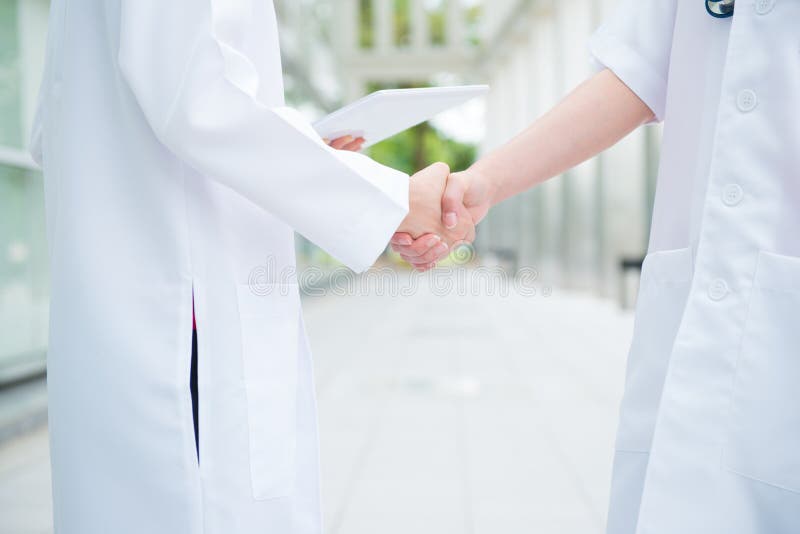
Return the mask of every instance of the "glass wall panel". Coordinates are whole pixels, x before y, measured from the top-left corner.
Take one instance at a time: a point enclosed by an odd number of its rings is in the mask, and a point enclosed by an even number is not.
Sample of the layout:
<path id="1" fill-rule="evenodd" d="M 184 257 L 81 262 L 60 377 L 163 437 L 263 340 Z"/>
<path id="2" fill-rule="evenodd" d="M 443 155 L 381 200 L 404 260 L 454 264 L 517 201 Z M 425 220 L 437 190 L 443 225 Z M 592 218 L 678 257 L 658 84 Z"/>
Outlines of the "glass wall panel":
<path id="1" fill-rule="evenodd" d="M 21 89 L 19 37 L 18 23 L 19 17 L 17 0 L 0 0 L 0 146 L 21 148 L 22 144 L 21 105 Z"/>
<path id="2" fill-rule="evenodd" d="M 41 172 L 17 166 L 24 144 L 23 106 L 22 39 L 20 23 L 25 6 L 18 0 L 0 0 L 0 383 L 42 369 L 47 345 L 48 300 L 47 253 L 44 212 L 43 184 Z M 29 64 L 26 68 L 38 70 L 39 64 Z"/>
<path id="3" fill-rule="evenodd" d="M 42 175 L 38 172 L 0 164 L 0 378 L 12 373 L 11 368 L 19 372 L 39 366 L 43 360 L 47 345 L 48 296 L 47 253 Z"/>

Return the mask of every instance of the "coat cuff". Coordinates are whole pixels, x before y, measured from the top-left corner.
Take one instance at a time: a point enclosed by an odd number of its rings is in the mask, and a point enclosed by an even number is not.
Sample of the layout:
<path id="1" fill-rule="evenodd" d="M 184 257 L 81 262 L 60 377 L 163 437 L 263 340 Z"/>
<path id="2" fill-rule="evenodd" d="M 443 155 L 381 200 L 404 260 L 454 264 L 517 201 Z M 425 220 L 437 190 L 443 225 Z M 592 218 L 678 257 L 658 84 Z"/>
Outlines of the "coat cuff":
<path id="1" fill-rule="evenodd" d="M 652 122 L 660 122 L 664 119 L 666 104 L 667 81 L 655 70 L 651 66 L 645 57 L 638 53 L 623 42 L 606 32 L 601 28 L 590 38 L 589 47 L 595 68 L 599 71 L 607 67 L 648 106 L 653 113 L 655 118 Z"/>
<path id="2" fill-rule="evenodd" d="M 351 168 L 363 176 L 369 176 L 371 181 L 378 186 L 382 194 L 376 196 L 376 202 L 369 205 L 357 216 L 349 230 L 343 233 L 342 239 L 329 250 L 333 256 L 357 273 L 363 272 L 370 268 L 384 251 L 390 240 L 408 213 L 408 195 L 409 179 L 408 175 L 377 163 L 370 159 L 359 154 L 340 152 L 338 156 Z"/>
<path id="3" fill-rule="evenodd" d="M 333 149 L 321 141 L 318 135 L 299 113 L 289 108 L 276 108 L 275 113 L 305 135 L 322 150 L 330 154 L 332 165 L 326 169 L 320 169 L 321 173 L 343 173 L 354 179 L 345 181 L 352 187 L 353 182 L 359 186 L 351 190 L 352 206 L 326 211 L 321 208 L 317 213 L 324 218 L 327 214 L 328 221 L 320 220 L 319 224 L 325 226 L 316 235 L 316 240 L 311 236 L 305 235 L 341 262 L 356 272 L 363 272 L 371 266 L 385 249 L 392 236 L 405 217 L 408 211 L 409 175 L 380 164 L 361 154 Z"/>

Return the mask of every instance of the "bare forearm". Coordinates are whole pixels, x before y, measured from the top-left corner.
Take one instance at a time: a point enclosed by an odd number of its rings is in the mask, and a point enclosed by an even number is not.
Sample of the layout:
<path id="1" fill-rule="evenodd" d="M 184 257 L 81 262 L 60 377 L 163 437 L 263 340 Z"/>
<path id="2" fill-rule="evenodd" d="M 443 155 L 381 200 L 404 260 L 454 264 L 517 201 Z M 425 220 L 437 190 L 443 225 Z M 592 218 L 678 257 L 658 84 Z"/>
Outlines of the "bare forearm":
<path id="1" fill-rule="evenodd" d="M 652 111 L 609 70 L 604 70 L 582 84 L 553 109 L 512 140 L 484 157 L 467 170 L 450 174 L 442 200 L 442 217 L 445 228 L 456 229 L 465 215 L 461 213 L 465 208 L 475 225 L 484 218 L 492 206 L 565 171 L 604 150 L 653 117 Z M 428 269 L 443 255 L 436 250 L 439 241 L 415 240 L 408 234 L 397 234 L 393 241 L 393 248 L 418 269 Z"/>
<path id="2" fill-rule="evenodd" d="M 609 70 L 604 70 L 583 83 L 554 108 L 509 142 L 490 153 L 473 165 L 472 170 L 490 182 L 493 192 L 492 205 L 528 189 L 577 165 L 611 146 L 639 126 L 652 118 L 652 111 Z"/>

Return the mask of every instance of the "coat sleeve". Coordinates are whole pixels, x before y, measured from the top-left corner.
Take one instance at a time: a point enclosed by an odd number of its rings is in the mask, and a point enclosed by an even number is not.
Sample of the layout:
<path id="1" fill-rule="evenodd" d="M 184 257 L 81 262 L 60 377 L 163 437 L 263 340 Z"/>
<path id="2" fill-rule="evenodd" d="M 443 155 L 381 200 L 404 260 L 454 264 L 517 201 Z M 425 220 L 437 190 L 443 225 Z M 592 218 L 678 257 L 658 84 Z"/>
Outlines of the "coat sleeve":
<path id="1" fill-rule="evenodd" d="M 668 76 L 677 4 L 677 0 L 621 0 L 615 11 L 592 36 L 589 46 L 596 68 L 608 68 L 640 98 L 654 113 L 656 121 L 663 121 L 665 113 Z"/>
<path id="2" fill-rule="evenodd" d="M 233 189 L 277 217 L 357 272 L 367 269 L 380 254 L 408 211 L 408 175 L 378 164 L 363 155 L 333 150 L 320 140 L 315 131 L 293 109 L 269 106 L 257 98 L 258 85 L 277 81 L 260 79 L 255 64 L 232 43 L 221 40 L 220 35 L 234 36 L 253 29 L 245 8 L 248 0 L 121 0 L 119 60 L 120 70 L 157 138 L 187 165 Z M 256 28 L 263 36 L 264 46 L 279 47 L 276 27 Z"/>

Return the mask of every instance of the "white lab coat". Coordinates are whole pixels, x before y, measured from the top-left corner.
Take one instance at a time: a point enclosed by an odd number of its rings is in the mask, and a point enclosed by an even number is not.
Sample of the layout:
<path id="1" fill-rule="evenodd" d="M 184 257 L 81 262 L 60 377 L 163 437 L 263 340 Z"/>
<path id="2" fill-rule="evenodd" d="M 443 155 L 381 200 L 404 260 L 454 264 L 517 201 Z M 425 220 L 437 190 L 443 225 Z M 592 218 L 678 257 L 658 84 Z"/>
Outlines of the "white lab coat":
<path id="1" fill-rule="evenodd" d="M 616 14 L 595 34 L 590 47 L 599 63 L 612 69 L 666 123 L 649 252 L 644 264 L 617 442 L 608 530 L 610 534 L 793 534 L 800 532 L 800 119 L 800 0 L 738 0 L 733 19 L 715 19 L 707 14 L 702 0 L 625 0 Z"/>
<path id="2" fill-rule="evenodd" d="M 302 326 L 292 230 L 298 231 L 356 270 L 364 270 L 377 258 L 407 211 L 408 177 L 357 154 L 337 152 L 324 145 L 292 110 L 284 108 L 276 20 L 269 0 L 111 0 L 87 2 L 53 0 L 46 69 L 32 151 L 44 166 L 52 281 L 51 322 L 48 378 L 55 529 L 60 534 L 175 534 L 320 533 L 318 442 L 310 355 Z M 189 381 L 193 300 L 197 318 L 199 357 L 199 466 L 195 454 Z"/>

